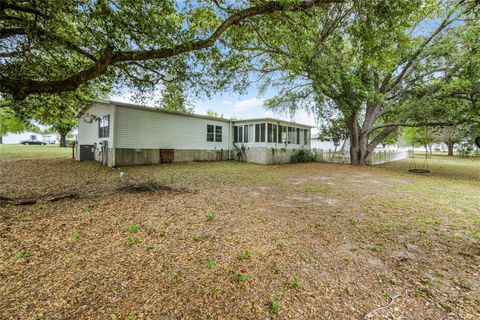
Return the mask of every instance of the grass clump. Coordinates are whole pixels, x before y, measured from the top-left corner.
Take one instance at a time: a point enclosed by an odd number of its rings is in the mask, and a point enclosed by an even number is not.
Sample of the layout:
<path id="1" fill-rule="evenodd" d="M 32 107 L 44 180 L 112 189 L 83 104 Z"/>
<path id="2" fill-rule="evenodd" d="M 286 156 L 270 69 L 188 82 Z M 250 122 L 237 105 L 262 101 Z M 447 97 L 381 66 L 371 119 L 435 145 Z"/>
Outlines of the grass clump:
<path id="1" fill-rule="evenodd" d="M 471 289 L 471 285 L 470 281 L 467 278 L 461 277 L 457 279 L 456 279 L 455 283 L 459 286 L 465 289 Z"/>
<path id="2" fill-rule="evenodd" d="M 301 285 L 301 284 L 300 280 L 294 277 L 295 278 L 292 278 L 288 279 L 287 283 L 290 288 L 294 289 L 298 289 Z"/>
<path id="3" fill-rule="evenodd" d="M 126 227 L 128 232 L 133 233 L 133 234 L 138 233 L 139 229 L 138 225 L 134 224 L 130 224 L 132 225 L 127 225 Z"/>
<path id="4" fill-rule="evenodd" d="M 300 254 L 300 258 L 302 261 L 306 263 L 310 263 L 312 261 L 309 253 L 308 252 L 304 252 Z"/>
<path id="5" fill-rule="evenodd" d="M 234 279 L 238 282 L 249 282 L 253 280 L 255 278 L 251 275 L 246 273 L 235 272 L 234 275 Z"/>
<path id="6" fill-rule="evenodd" d="M 141 243 L 141 239 L 137 237 L 134 237 L 131 236 L 127 237 L 127 244 L 128 248 L 131 248 L 136 245 Z"/>
<path id="7" fill-rule="evenodd" d="M 249 250 L 246 250 L 242 252 L 237 256 L 237 260 L 239 260 L 239 261 L 251 259 L 253 255 Z"/>
<path id="8" fill-rule="evenodd" d="M 72 241 L 77 242 L 81 240 L 81 234 L 77 233 L 72 236 Z"/>
<path id="9" fill-rule="evenodd" d="M 207 215 L 207 221 L 213 221 L 216 217 L 216 216 L 215 212 L 209 212 Z"/>
<path id="10" fill-rule="evenodd" d="M 28 251 L 22 251 L 18 253 L 17 253 L 14 258 L 16 262 L 17 261 L 24 258 L 31 257 L 32 255 L 32 253 Z"/>
<path id="11" fill-rule="evenodd" d="M 208 259 L 207 262 L 207 267 L 208 269 L 212 269 L 214 268 L 216 264 L 215 260 L 211 259 Z"/>
<path id="12" fill-rule="evenodd" d="M 271 315 L 275 315 L 278 314 L 280 305 L 279 301 L 274 297 L 272 297 L 268 303 L 269 307 L 268 313 Z"/>

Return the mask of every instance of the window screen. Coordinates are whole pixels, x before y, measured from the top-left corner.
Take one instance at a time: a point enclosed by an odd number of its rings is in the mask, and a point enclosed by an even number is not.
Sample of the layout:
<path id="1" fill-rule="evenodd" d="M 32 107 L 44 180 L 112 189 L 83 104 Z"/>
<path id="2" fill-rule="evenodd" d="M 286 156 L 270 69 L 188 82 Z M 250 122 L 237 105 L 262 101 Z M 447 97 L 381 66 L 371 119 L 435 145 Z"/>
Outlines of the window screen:
<path id="1" fill-rule="evenodd" d="M 265 133 L 266 135 L 266 125 L 267 124 L 263 123 L 261 125 L 261 141 L 259 142 L 265 142 L 266 140 Z"/>
<path id="2" fill-rule="evenodd" d="M 255 124 L 255 142 L 260 142 L 260 124 Z"/>
<path id="3" fill-rule="evenodd" d="M 235 143 L 239 142 L 238 141 L 238 126 L 234 126 L 233 128 L 233 132 L 234 138 L 233 136 L 234 142 Z"/>
<path id="4" fill-rule="evenodd" d="M 99 119 L 99 138 L 109 137 L 109 131 L 110 115 L 106 115 Z"/>
<path id="5" fill-rule="evenodd" d="M 212 125 L 207 125 L 207 141 L 213 142 L 214 140 L 214 126 Z"/>
<path id="6" fill-rule="evenodd" d="M 243 141 L 244 143 L 248 143 L 249 141 L 249 137 L 250 139 L 249 134 L 248 125 L 245 125 L 244 128 L 244 137 Z"/>
<path id="7" fill-rule="evenodd" d="M 222 126 L 215 126 L 215 141 L 218 142 L 222 142 Z"/>
<path id="8" fill-rule="evenodd" d="M 271 143 L 272 141 L 273 143 L 273 124 L 269 123 L 267 125 L 267 142 Z"/>
<path id="9" fill-rule="evenodd" d="M 239 143 L 243 143 L 243 126 L 239 126 L 238 129 L 239 129 L 238 134 L 238 141 Z"/>

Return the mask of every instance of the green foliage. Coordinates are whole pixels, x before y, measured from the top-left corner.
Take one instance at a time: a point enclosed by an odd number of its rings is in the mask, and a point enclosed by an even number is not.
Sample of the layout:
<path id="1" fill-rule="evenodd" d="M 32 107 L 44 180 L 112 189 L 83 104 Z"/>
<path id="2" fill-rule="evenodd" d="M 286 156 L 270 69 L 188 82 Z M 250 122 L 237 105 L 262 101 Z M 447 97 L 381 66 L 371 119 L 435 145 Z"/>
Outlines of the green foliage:
<path id="1" fill-rule="evenodd" d="M 292 155 L 291 158 L 290 162 L 295 163 L 302 163 L 315 161 L 315 159 L 310 150 L 299 150 L 296 154 Z"/>
<path id="2" fill-rule="evenodd" d="M 268 309 L 269 314 L 274 315 L 278 314 L 280 305 L 279 301 L 274 297 L 272 297 L 269 302 L 269 311 Z"/>
<path id="3" fill-rule="evenodd" d="M 241 162 L 245 162 L 246 160 L 246 146 L 242 144 L 243 145 L 239 145 L 234 143 L 233 145 L 234 149 L 233 151 L 234 153 L 234 159 L 237 161 Z"/>
<path id="4" fill-rule="evenodd" d="M 332 120 L 325 124 L 320 128 L 319 140 L 324 141 L 332 141 L 335 147 L 335 152 L 341 141 L 347 139 L 349 134 L 348 128 L 346 127 L 345 120 L 340 118 Z"/>
<path id="5" fill-rule="evenodd" d="M 124 0 L 120 1 L 59 1 L 21 2 L 21 6 L 7 6 L 2 12 L 2 22 L 5 15 L 2 33 L 1 46 L 2 63 L 0 67 L 1 92 L 21 100 L 30 94 L 53 93 L 71 91 L 86 83 L 110 81 L 114 78 L 120 87 L 136 88 L 135 92 L 141 95 L 169 82 L 184 83 L 183 89 L 196 87 L 200 92 L 210 84 L 220 87 L 226 74 L 231 74 L 232 67 L 242 63 L 239 54 L 218 41 L 223 34 L 234 28 L 246 39 L 250 37 L 239 23 L 259 15 L 280 11 L 298 10 L 303 3 L 296 0 L 283 0 L 264 2 L 255 0 L 237 1 L 209 1 L 187 0 L 183 1 Z M 222 70 L 212 72 L 213 66 Z M 5 3 L 17 3 L 11 0 Z"/>
<path id="6" fill-rule="evenodd" d="M 476 151 L 474 146 L 471 143 L 467 142 L 463 142 L 465 143 L 461 143 L 459 148 L 458 149 L 458 150 L 460 157 L 469 157 L 477 154 L 474 152 Z"/>
<path id="7" fill-rule="evenodd" d="M 253 254 L 248 250 L 246 250 L 242 252 L 237 256 L 237 260 L 241 260 L 239 261 L 251 259 L 253 256 Z"/>
<path id="8" fill-rule="evenodd" d="M 215 266 L 216 265 L 215 260 L 211 259 L 208 259 L 207 262 L 207 268 L 209 269 L 213 269 Z"/>
<path id="9" fill-rule="evenodd" d="M 262 74 L 263 89 L 273 86 L 279 88 L 278 94 L 264 103 L 268 108 L 293 114 L 300 109 L 308 110 L 317 120 L 328 119 L 342 119 L 349 133 L 353 160 L 356 164 L 368 163 L 366 158 L 379 143 L 393 138 L 392 134 L 399 125 L 432 121 L 472 121 L 476 107 L 461 99 L 468 99 L 468 93 L 478 92 L 478 63 L 479 25 L 478 12 L 473 4 L 447 1 L 439 5 L 439 1 L 394 1 L 369 0 L 317 8 L 305 14 L 290 15 L 285 19 L 260 19 L 250 26 L 256 35 L 248 39 L 236 38 L 236 42 L 253 49 L 246 54 L 253 59 L 253 68 Z M 462 74 L 456 89 L 447 91 L 441 97 L 434 97 L 457 80 L 456 74 Z M 418 26 L 433 22 L 432 27 L 425 32 L 418 32 Z M 469 22 L 464 24 L 453 21 L 463 19 Z"/>
<path id="10" fill-rule="evenodd" d="M 233 276 L 235 280 L 235 281 L 240 282 L 249 282 L 253 280 L 255 278 L 252 275 L 244 273 L 236 272 L 234 272 Z"/>
<path id="11" fill-rule="evenodd" d="M 187 113 L 191 113 L 195 110 L 193 107 L 188 105 L 185 91 L 184 86 L 185 86 L 184 82 L 178 79 L 176 81 L 175 79 L 170 81 L 166 81 L 164 85 L 162 100 L 161 102 L 162 108 L 168 111 L 173 111 Z M 180 69 L 179 72 L 183 71 L 183 69 Z M 184 74 L 184 72 L 181 73 Z"/>
<path id="12" fill-rule="evenodd" d="M 35 131 L 39 129 L 34 126 L 27 121 L 19 118 L 12 109 L 8 108 L 0 108 L 0 137 L 1 137 L 9 133 L 19 133 L 27 130 L 31 130 Z"/>
<path id="13" fill-rule="evenodd" d="M 288 279 L 287 283 L 290 288 L 295 289 L 299 288 L 301 285 L 301 284 L 300 280 L 294 277 L 295 278 L 292 278 Z"/>
<path id="14" fill-rule="evenodd" d="M 128 232 L 133 233 L 138 233 L 139 230 L 138 225 L 134 224 L 130 224 L 132 225 L 127 225 L 126 228 Z"/>
<path id="15" fill-rule="evenodd" d="M 99 86 L 90 85 L 81 87 L 75 91 L 53 95 L 46 94 L 34 95 L 30 96 L 24 100 L 18 101 L 7 100 L 5 103 L 13 110 L 17 117 L 26 121 L 34 120 L 51 127 L 54 131 L 59 133 L 61 137 L 61 146 L 66 146 L 66 136 L 77 124 L 77 113 L 87 106 L 90 100 L 96 98 L 100 98 L 108 94 L 110 89 L 109 85 Z"/>
<path id="16" fill-rule="evenodd" d="M 218 113 L 211 109 L 208 109 L 207 111 L 207 115 L 213 117 L 223 118 L 224 117 L 223 114 Z"/>
<path id="17" fill-rule="evenodd" d="M 32 255 L 32 253 L 28 251 L 22 251 L 18 253 L 17 253 L 14 258 L 15 260 L 19 260 L 24 258 L 31 257 Z"/>
<path id="18" fill-rule="evenodd" d="M 207 221 L 213 221 L 216 217 L 216 213 L 214 212 L 209 212 L 207 215 Z"/>
<path id="19" fill-rule="evenodd" d="M 138 237 L 128 236 L 127 239 L 127 244 L 128 248 L 131 248 L 136 245 L 141 243 L 141 239 Z"/>

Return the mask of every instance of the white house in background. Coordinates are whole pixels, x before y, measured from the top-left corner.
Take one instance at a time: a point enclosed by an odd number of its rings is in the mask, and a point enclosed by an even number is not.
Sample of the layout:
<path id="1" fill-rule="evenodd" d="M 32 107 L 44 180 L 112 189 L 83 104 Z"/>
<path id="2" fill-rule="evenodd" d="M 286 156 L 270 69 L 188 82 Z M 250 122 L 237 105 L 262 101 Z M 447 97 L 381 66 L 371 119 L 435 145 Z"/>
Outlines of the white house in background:
<path id="1" fill-rule="evenodd" d="M 26 131 L 25 132 L 17 133 L 10 133 L 4 136 L 3 136 L 1 140 L 3 144 L 19 144 L 23 141 L 36 141 L 45 142 L 41 133 L 38 133 Z"/>
<path id="2" fill-rule="evenodd" d="M 78 133 L 77 160 L 96 160 L 113 167 L 118 166 L 152 164 L 175 162 L 224 160 L 233 158 L 237 150 L 242 150 L 246 161 L 265 164 L 289 162 L 292 155 L 301 150 L 310 150 L 310 126 L 269 118 L 242 120 L 232 120 L 201 115 L 166 111 L 161 109 L 107 100 L 96 100 L 79 113 Z"/>

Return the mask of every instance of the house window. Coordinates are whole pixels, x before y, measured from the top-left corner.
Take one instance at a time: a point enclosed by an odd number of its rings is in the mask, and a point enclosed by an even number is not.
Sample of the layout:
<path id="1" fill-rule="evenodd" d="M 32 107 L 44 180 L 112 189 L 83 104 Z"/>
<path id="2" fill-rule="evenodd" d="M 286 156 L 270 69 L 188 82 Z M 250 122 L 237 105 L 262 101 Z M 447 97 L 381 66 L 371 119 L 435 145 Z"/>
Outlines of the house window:
<path id="1" fill-rule="evenodd" d="M 106 115 L 99 119 L 99 138 L 102 138 L 109 137 L 109 129 L 110 119 L 110 115 Z"/>
<path id="2" fill-rule="evenodd" d="M 238 141 L 239 143 L 243 143 L 243 126 L 238 126 Z"/>
<path id="3" fill-rule="evenodd" d="M 267 142 L 274 143 L 278 142 L 277 141 L 277 125 L 275 124 L 268 123 L 267 126 Z"/>
<path id="4" fill-rule="evenodd" d="M 296 144 L 300 144 L 300 130 L 298 127 L 296 130 Z"/>
<path id="5" fill-rule="evenodd" d="M 288 137 L 287 135 L 288 141 L 287 139 L 288 144 L 292 144 L 293 142 L 294 132 L 294 128 L 290 127 L 288 127 Z"/>
<path id="6" fill-rule="evenodd" d="M 266 136 L 265 138 L 266 132 L 266 124 L 264 123 L 263 122 L 260 126 L 261 133 L 260 136 L 260 142 L 265 142 L 266 140 Z"/>
<path id="7" fill-rule="evenodd" d="M 308 130 L 304 130 L 304 145 L 308 145 L 308 135 L 309 131 Z"/>
<path id="8" fill-rule="evenodd" d="M 233 126 L 233 132 L 234 138 L 233 136 L 234 142 L 235 143 L 239 142 L 238 141 L 238 126 Z"/>
<path id="9" fill-rule="evenodd" d="M 222 126 L 215 126 L 215 141 L 218 142 L 222 142 Z"/>
<path id="10" fill-rule="evenodd" d="M 269 123 L 267 125 L 267 142 L 271 143 L 272 141 L 273 143 L 273 124 Z"/>
<path id="11" fill-rule="evenodd" d="M 35 135 L 31 135 L 30 138 L 31 141 L 36 141 L 37 140 L 37 136 Z"/>
<path id="12" fill-rule="evenodd" d="M 260 142 L 260 124 L 255 124 L 255 142 Z"/>
<path id="13" fill-rule="evenodd" d="M 279 142 L 283 143 L 287 143 L 287 131 L 288 127 L 279 125 Z"/>
<path id="14" fill-rule="evenodd" d="M 248 125 L 245 125 L 244 128 L 244 143 L 248 143 L 249 141 L 249 134 Z"/>
<path id="15" fill-rule="evenodd" d="M 214 141 L 214 126 L 212 125 L 207 125 L 207 141 L 212 142 Z"/>

